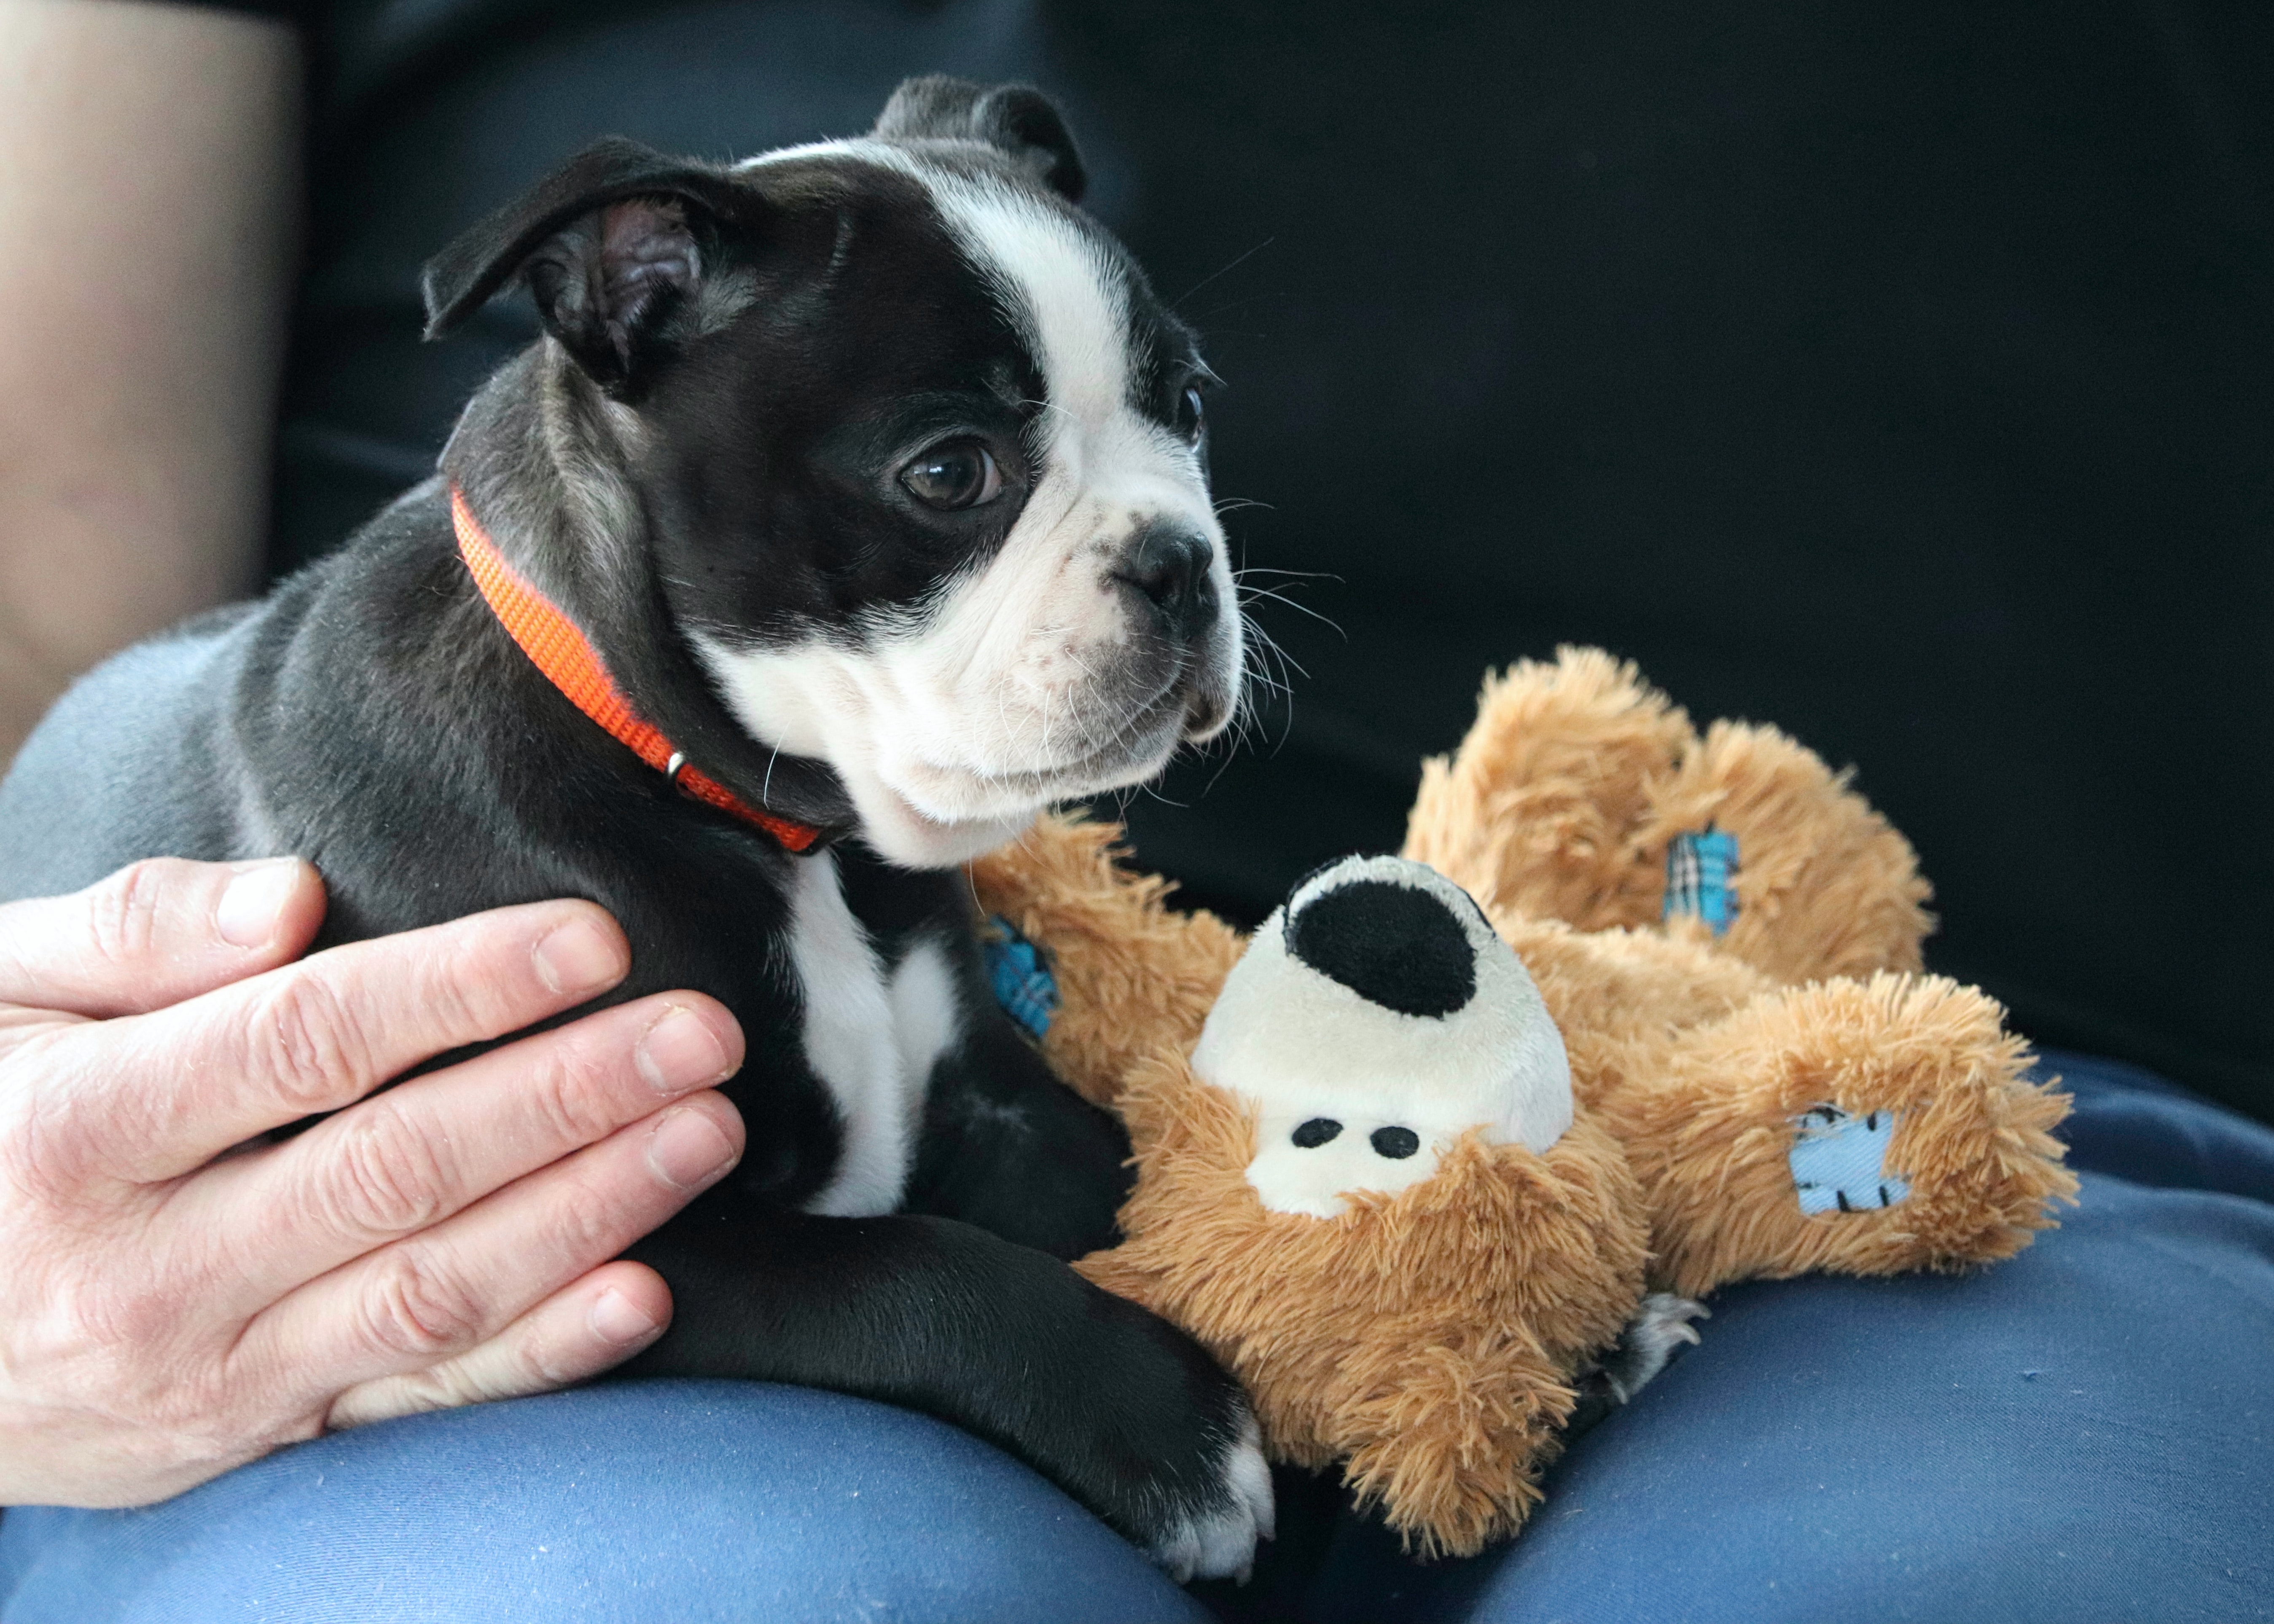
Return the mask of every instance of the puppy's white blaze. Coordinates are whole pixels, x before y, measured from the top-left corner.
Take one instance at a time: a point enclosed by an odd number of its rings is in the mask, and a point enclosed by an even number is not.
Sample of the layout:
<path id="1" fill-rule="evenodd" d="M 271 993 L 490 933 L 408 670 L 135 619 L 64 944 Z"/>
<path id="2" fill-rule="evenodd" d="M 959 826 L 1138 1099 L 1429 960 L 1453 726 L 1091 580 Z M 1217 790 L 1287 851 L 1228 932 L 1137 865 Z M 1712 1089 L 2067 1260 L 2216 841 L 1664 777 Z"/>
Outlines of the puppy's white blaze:
<path id="1" fill-rule="evenodd" d="M 959 1041 L 961 1030 L 961 1011 L 947 954 L 939 942 L 925 940 L 912 947 L 892 974 L 888 991 L 896 1039 L 909 1080 L 907 1100 L 912 1108 L 922 1099 L 931 1072 L 940 1057 Z"/>
<path id="2" fill-rule="evenodd" d="M 1239 633 L 1226 549 L 1194 452 L 1131 405 L 1128 288 L 1121 267 L 1059 209 L 1016 190 L 941 173 L 927 179 L 939 209 L 1022 335 L 1044 376 L 1047 402 L 1039 425 L 1042 476 L 1003 548 L 986 568 L 945 595 L 923 638 L 937 650 L 933 680 L 956 695 L 969 770 L 1003 773 L 1072 771 L 1083 793 L 1135 781 L 1157 771 L 1181 735 L 1176 727 L 1081 774 L 1076 764 L 1114 753 L 1126 717 L 1102 714 L 1084 698 L 1103 661 L 1136 632 L 1133 596 L 1113 578 L 1133 530 L 1150 519 L 1175 520 L 1208 538 L 1223 622 L 1214 657 L 1236 672 Z"/>
<path id="3" fill-rule="evenodd" d="M 1330 1219 L 1344 1213 L 1352 1191 L 1395 1192 L 1433 1176 L 1444 1152 L 1472 1129 L 1491 1143 L 1521 1142 L 1542 1154 L 1567 1132 L 1574 1119 L 1570 1071 L 1562 1036 L 1522 961 L 1449 880 L 1406 859 L 1379 857 L 1340 862 L 1313 879 L 1266 920 L 1227 980 L 1191 1058 L 1198 1077 L 1243 1099 L 1257 1114 L 1257 1151 L 1246 1176 L 1266 1208 Z M 1409 1015 L 1375 1004 L 1292 956 L 1285 945 L 1284 918 L 1316 895 L 1354 879 L 1386 881 L 1429 891 L 1446 902 L 1470 942 L 1476 978 L 1474 995 L 1465 1006 L 1442 1017 Z M 1419 1140 L 1416 1154 L 1395 1158 L 1379 1154 L 1371 1137 L 1378 1128 L 1405 1128 Z M 1316 1117 L 1342 1124 L 1332 1139 L 1307 1147 L 1294 1142 L 1295 1130 Z"/>
<path id="4" fill-rule="evenodd" d="M 922 1101 L 934 1064 L 957 1037 L 960 1020 L 946 963 L 937 944 L 921 944 L 888 978 L 863 929 L 844 902 L 833 854 L 823 851 L 793 863 L 789 951 L 804 1005 L 803 1043 L 808 1062 L 827 1086 L 839 1110 L 844 1138 L 837 1174 L 807 1207 L 816 1214 L 852 1216 L 885 1214 L 898 1206 L 905 1187 Z"/>
<path id="5" fill-rule="evenodd" d="M 699 633 L 692 640 L 728 705 L 755 737 L 835 767 L 876 849 L 892 861 L 920 868 L 956 864 L 1012 838 L 1043 805 L 1141 782 L 1159 771 L 1185 734 L 1180 704 L 1131 690 L 1124 661 L 1148 612 L 1115 576 L 1135 530 L 1151 519 L 1172 520 L 1208 538 L 1220 616 L 1203 657 L 1214 680 L 1231 690 L 1241 669 L 1241 636 L 1224 542 L 1195 452 L 1130 406 L 1128 290 L 1122 270 L 1064 211 L 1012 185 L 951 172 L 889 144 L 854 139 L 765 154 L 741 167 L 822 156 L 880 164 L 923 184 L 963 252 L 1020 332 L 1046 380 L 1035 483 L 1001 548 L 983 564 L 947 581 L 922 608 L 783 646 L 742 648 Z"/>

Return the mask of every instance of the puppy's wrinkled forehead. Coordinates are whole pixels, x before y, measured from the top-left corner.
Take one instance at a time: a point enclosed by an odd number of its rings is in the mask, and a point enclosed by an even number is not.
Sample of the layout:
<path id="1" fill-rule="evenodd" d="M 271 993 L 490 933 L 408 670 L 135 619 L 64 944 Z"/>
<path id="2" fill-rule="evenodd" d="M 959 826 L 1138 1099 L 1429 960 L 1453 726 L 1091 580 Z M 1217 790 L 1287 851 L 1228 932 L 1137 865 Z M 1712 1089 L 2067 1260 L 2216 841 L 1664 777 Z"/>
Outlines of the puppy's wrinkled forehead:
<path id="1" fill-rule="evenodd" d="M 836 187 L 907 215 L 900 224 L 934 232 L 979 285 L 1018 348 L 1017 362 L 1033 395 L 1019 403 L 1031 411 L 1063 411 L 1093 421 L 1128 410 L 1166 425 L 1162 382 L 1168 370 L 1195 359 L 1192 337 L 1156 301 L 1125 249 L 1086 215 L 977 144 L 944 141 L 909 144 L 856 139 L 790 149 L 749 160 L 740 169 L 773 188 L 787 181 L 791 191 Z M 847 241 L 840 252 L 857 255 L 865 245 Z M 938 300 L 917 297 L 915 306 L 935 306 Z M 999 389 L 1009 380 L 997 376 L 987 380 Z"/>
<path id="2" fill-rule="evenodd" d="M 1133 320 L 1130 277 L 1117 245 L 1069 211 L 1034 196 L 946 177 L 933 184 L 931 194 L 962 250 L 981 274 L 1028 348 L 1045 383 L 1050 404 L 1084 418 L 1106 417 L 1123 406 L 1142 407 L 1132 387 L 1133 357 L 1151 362 L 1157 335 L 1140 333 Z"/>

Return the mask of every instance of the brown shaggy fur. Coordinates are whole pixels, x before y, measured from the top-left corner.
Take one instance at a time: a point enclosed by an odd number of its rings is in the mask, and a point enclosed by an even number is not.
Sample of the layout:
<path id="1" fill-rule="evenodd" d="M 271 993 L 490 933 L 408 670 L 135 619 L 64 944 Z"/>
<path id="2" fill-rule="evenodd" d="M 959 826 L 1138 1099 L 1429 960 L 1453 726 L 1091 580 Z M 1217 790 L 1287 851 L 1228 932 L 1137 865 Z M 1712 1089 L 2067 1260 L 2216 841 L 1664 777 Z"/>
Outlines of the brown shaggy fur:
<path id="1" fill-rule="evenodd" d="M 1824 1270 L 1869 1275 L 1982 1264 L 2017 1252 L 2076 1186 L 2052 1136 L 2067 1098 L 2024 1079 L 2024 1047 L 1981 992 L 1916 973 L 1929 892 L 1907 842 L 1814 756 L 1773 729 L 1716 723 L 1700 741 L 1684 713 L 1608 654 L 1571 650 L 1487 680 L 1477 723 L 1456 756 L 1427 763 L 1405 850 L 1467 886 L 1527 965 L 1564 1036 L 1573 1068 L 1577 1121 L 1546 1155 L 1465 1139 L 1430 1179 L 1392 1196 L 1359 1194 L 1338 1220 L 1267 1212 L 1246 1181 L 1254 1126 L 1237 1102 L 1193 1077 L 1185 1061 L 1243 941 L 1213 915 L 1169 911 L 1166 883 L 1117 866 L 1116 829 L 1056 817 L 973 868 L 975 899 L 1049 948 L 1064 1001 L 1044 1049 L 1068 1082 L 1126 1117 L 1141 1178 L 1121 1216 L 1126 1243 L 1077 1265 L 1091 1279 L 1187 1327 L 1246 1382 L 1276 1456 L 1314 1466 L 1343 1460 L 1348 1481 L 1423 1553 L 1466 1553 L 1521 1525 L 1574 1398 L 1570 1380 L 1584 1358 L 1614 1341 L 1647 1283 L 1695 1296 L 1736 1279 Z M 1799 1116 L 1817 1105 L 1898 1114 L 1886 1162 L 1913 1192 L 1883 1210 L 1802 1214 L 1787 1161 Z M 1738 921 L 1718 942 L 1693 921 L 1658 925 L 1667 842 L 1712 820 L 1739 835 Z"/>
<path id="2" fill-rule="evenodd" d="M 975 893 L 982 916 L 1003 915 L 1032 941 L 1046 944 L 1061 993 L 1061 1006 L 1044 1039 L 1044 1050 L 1060 1077 L 1091 1101 L 1111 1107 L 1139 1063 L 1164 1049 L 1189 1053 L 1233 963 L 1246 945 L 1241 934 L 1207 912 L 1175 913 L 1163 905 L 1173 883 L 1120 867 L 1119 828 L 1065 816 L 1046 816 L 1016 843 L 981 859 L 971 868 Z"/>
<path id="3" fill-rule="evenodd" d="M 1640 1297 L 1646 1247 L 1639 1192 L 1619 1147 L 1594 1124 L 1580 1121 L 1545 1154 L 1464 1139 L 1428 1180 L 1393 1195 L 1359 1193 L 1338 1219 L 1267 1211 L 1244 1175 L 1255 1153 L 1253 1119 L 1234 1099 L 1195 1079 L 1178 1055 L 1164 1052 L 1141 1067 L 1122 1096 L 1122 1109 L 1144 1146 L 1142 1182 L 1121 1215 L 1128 1243 L 1076 1265 L 1091 1280 L 1187 1327 L 1244 1381 L 1280 1457 L 1316 1468 L 1345 1459 L 1347 1480 L 1424 1553 L 1471 1553 L 1518 1524 L 1540 1495 L 1535 1483 L 1576 1397 L 1569 1383 L 1581 1360 L 1615 1339 Z"/>
<path id="4" fill-rule="evenodd" d="M 1641 680 L 1634 666 L 1596 650 L 1562 649 L 1553 665 L 1525 661 L 1485 680 L 1477 720 L 1457 757 L 1427 761 L 1404 852 L 1469 888 L 1484 906 L 1563 921 L 1585 931 L 1659 924 L 1667 846 L 1675 834 L 1716 825 L 1739 838 L 1741 914 L 1716 949 L 1784 981 L 1919 968 L 1931 894 L 1908 842 L 1813 754 L 1773 728 L 1717 721 L 1700 740 L 1684 711 Z"/>

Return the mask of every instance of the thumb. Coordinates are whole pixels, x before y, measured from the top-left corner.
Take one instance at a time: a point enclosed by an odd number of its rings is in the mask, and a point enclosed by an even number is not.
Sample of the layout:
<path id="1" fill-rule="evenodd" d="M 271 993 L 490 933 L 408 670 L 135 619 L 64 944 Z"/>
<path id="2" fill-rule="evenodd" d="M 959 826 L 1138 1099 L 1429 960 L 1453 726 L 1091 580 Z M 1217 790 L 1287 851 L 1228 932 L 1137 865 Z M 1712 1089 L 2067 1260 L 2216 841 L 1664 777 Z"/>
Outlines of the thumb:
<path id="1" fill-rule="evenodd" d="M 324 914 L 323 883 L 312 866 L 295 857 L 219 864 L 161 857 L 139 861 L 77 893 L 0 905 L 0 1003 L 100 1019 L 143 1012 L 169 1005 L 288 961 L 305 950 Z"/>

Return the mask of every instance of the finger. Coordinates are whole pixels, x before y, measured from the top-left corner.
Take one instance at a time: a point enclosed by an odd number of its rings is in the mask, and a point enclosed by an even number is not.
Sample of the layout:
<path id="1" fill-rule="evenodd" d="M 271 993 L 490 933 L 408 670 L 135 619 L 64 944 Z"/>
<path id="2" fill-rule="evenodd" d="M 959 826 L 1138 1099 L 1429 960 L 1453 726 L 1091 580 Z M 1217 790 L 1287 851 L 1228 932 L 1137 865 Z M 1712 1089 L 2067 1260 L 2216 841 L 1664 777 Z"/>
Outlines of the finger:
<path id="1" fill-rule="evenodd" d="M 452 1219 L 374 1252 L 311 1282 L 253 1320 L 237 1345 L 255 1380 L 280 1380 L 328 1397 L 363 1382 L 426 1370 L 479 1346 L 572 1281 L 615 1256 L 730 1170 L 742 1151 L 742 1125 L 732 1105 L 718 1094 L 703 1092 L 497 1192 Z"/>
<path id="2" fill-rule="evenodd" d="M 39 1102 L 57 1135 L 84 1146 L 91 1174 L 141 1183 L 176 1177 L 269 1128 L 346 1106 L 414 1064 L 447 1050 L 504 1036 L 584 1002 L 620 981 L 629 967 L 629 947 L 614 921 L 589 902 L 559 901 L 501 909 L 428 929 L 338 947 L 174 1007 L 127 1020 L 55 1034 L 48 1044 L 53 1096 Z"/>
<path id="3" fill-rule="evenodd" d="M 621 1259 L 598 1269 L 533 1308 L 500 1333 L 469 1351 L 422 1371 L 367 1381 L 350 1389 L 334 1401 L 325 1425 L 332 1431 L 417 1413 L 555 1390 L 600 1374 L 652 1344 L 667 1328 L 672 1305 L 668 1289 L 651 1268 Z"/>
<path id="4" fill-rule="evenodd" d="M 621 1005 L 407 1083 L 344 1111 L 282 1145 L 219 1163 L 181 1184 L 168 1205 L 166 1226 L 199 1251 L 215 1253 L 222 1291 L 248 1317 L 304 1283 L 385 1244 L 434 1225 L 497 1190 L 734 1073 L 743 1057 L 740 1029 L 725 1006 L 695 993 L 674 993 Z"/>
<path id="5" fill-rule="evenodd" d="M 162 1008 L 282 964 L 304 951 L 324 916 L 324 887 L 312 867 L 293 857 L 224 865 L 161 857 L 132 864 L 80 892 L 0 905 L 0 1003 L 102 1019 Z"/>

